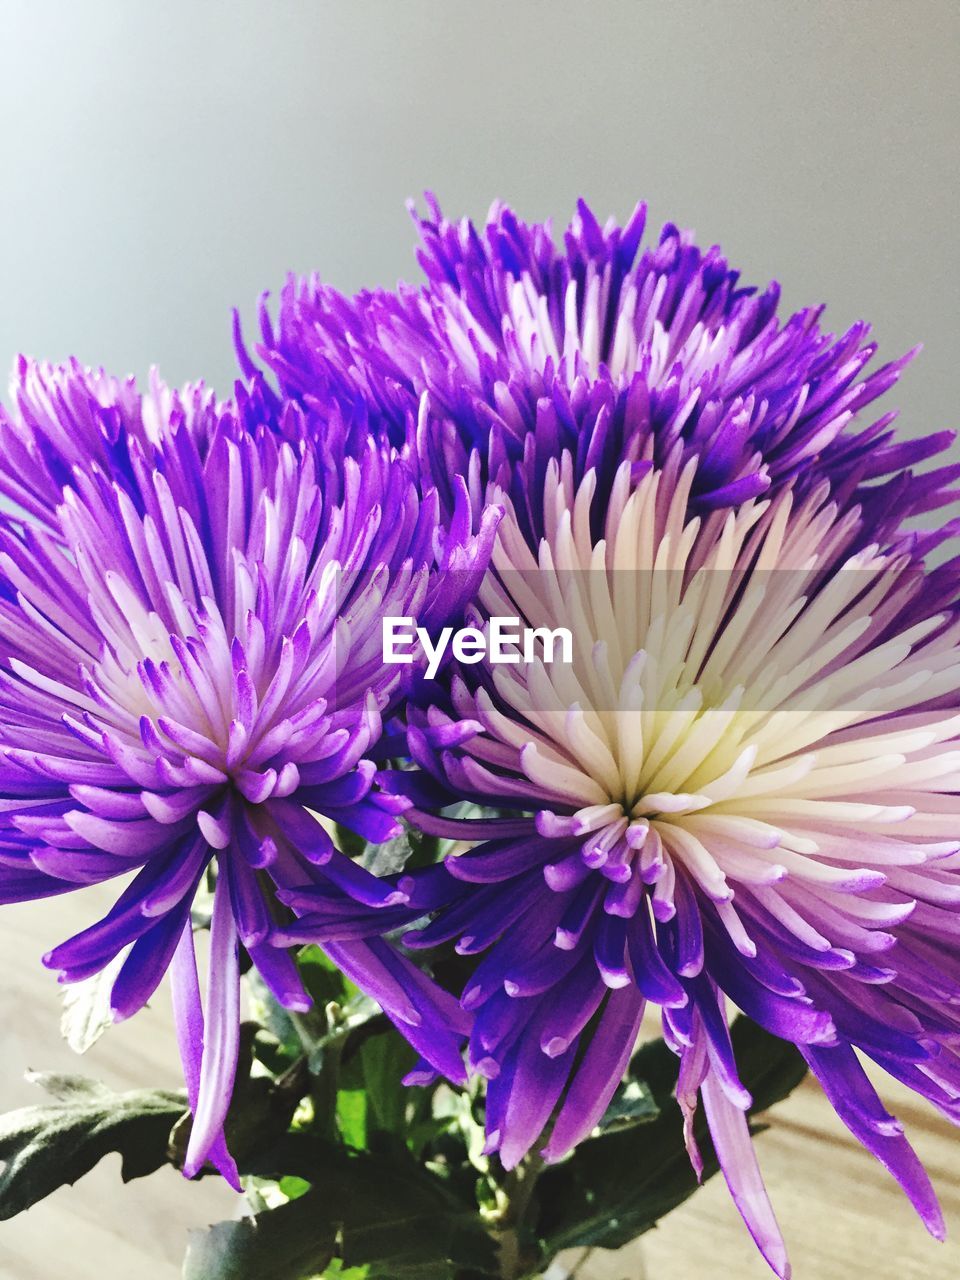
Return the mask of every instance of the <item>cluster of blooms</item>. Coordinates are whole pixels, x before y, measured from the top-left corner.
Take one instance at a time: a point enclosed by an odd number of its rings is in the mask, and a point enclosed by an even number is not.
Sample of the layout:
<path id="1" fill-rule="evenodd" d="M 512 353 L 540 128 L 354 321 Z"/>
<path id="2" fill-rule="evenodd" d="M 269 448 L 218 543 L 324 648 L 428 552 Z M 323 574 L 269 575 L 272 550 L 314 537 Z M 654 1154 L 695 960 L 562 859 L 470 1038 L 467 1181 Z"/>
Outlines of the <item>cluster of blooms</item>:
<path id="1" fill-rule="evenodd" d="M 582 203 L 562 243 L 496 205 L 484 229 L 445 221 L 433 202 L 419 225 L 426 285 L 343 297 L 314 279 L 289 281 L 274 317 L 264 304 L 256 359 L 237 335 L 243 381 L 226 406 L 199 388 L 148 393 L 81 370 L 20 365 L 15 415 L 1 424 L 0 487 L 19 509 L 0 521 L 0 899 L 20 900 L 135 871 L 110 915 L 45 958 L 73 981 L 124 955 L 112 992 L 118 1018 L 140 1008 L 170 966 L 194 1126 L 187 1172 L 209 1159 L 231 1171 L 221 1132 L 237 1055 L 239 941 L 279 999 L 296 1009 L 306 1000 L 287 948 L 315 940 L 386 1010 L 424 1058 L 415 1078 L 475 1072 L 485 1077 L 488 1150 L 512 1167 L 546 1134 L 545 1156 L 557 1160 L 593 1130 L 620 1082 L 651 1004 L 680 1063 L 677 1093 L 695 1166 L 694 1114 L 700 1098 L 725 1175 L 744 1219 L 775 1272 L 787 1274 L 786 1253 L 756 1165 L 728 1029 L 728 1002 L 801 1050 L 845 1123 L 899 1180 L 934 1235 L 943 1225 L 928 1178 L 859 1064 L 863 1053 L 960 1121 L 960 706 L 960 626 L 952 564 L 928 571 L 924 561 L 955 529 L 909 530 L 905 521 L 951 502 L 960 467 L 912 469 L 948 445 L 950 433 L 898 441 L 890 412 L 870 422 L 869 405 L 895 382 L 909 357 L 866 374 L 874 349 L 862 324 L 838 338 L 821 330 L 819 310 L 777 319 L 778 289 L 743 289 L 723 258 L 668 224 L 656 246 L 641 251 L 644 214 L 602 228 Z M 572 663 L 446 666 L 436 680 L 405 679 L 379 659 L 382 615 L 407 615 L 429 630 L 464 615 L 481 627 L 496 615 L 572 629 Z M 463 844 L 440 864 L 376 877 L 341 855 L 315 813 L 380 842 L 408 823 Z M 216 868 L 205 1036 L 189 906 L 214 861 Z M 407 954 L 451 945 L 475 961 L 461 991 L 445 992 Z"/>

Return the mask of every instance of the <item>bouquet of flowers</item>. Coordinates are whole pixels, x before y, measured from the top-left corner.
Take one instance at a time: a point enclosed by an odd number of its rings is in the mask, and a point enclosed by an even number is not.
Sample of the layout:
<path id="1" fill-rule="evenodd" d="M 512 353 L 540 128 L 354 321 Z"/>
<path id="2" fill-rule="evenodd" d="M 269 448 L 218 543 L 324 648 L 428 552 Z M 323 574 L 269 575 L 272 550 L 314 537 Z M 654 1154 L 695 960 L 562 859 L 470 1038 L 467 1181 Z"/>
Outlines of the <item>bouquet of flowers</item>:
<path id="1" fill-rule="evenodd" d="M 758 1248 L 779 1277 L 790 1267 L 753 1147 L 754 1118 L 813 1072 L 844 1123 L 898 1180 L 931 1234 L 944 1230 L 931 1182 L 863 1069 L 866 1058 L 960 1120 L 960 616 L 946 521 L 915 520 L 955 500 L 958 465 L 914 467 L 946 449 L 949 432 L 905 439 L 871 409 L 911 357 L 865 371 L 876 352 L 864 323 L 834 337 L 813 308 L 780 319 L 777 287 L 744 288 L 716 246 L 704 251 L 672 224 L 643 249 L 644 210 L 602 227 L 582 201 L 561 243 L 497 203 L 483 228 L 446 220 L 431 197 L 417 224 L 425 283 L 345 297 L 314 278 L 288 280 L 275 308 L 264 298 L 256 342 L 235 327 L 240 376 L 227 402 L 203 386 L 138 388 L 100 371 L 19 360 L 0 450 L 0 902 L 22 902 L 116 879 L 109 913 L 42 957 L 72 993 L 65 1027 L 78 1050 L 145 1006 L 168 977 L 185 1090 L 114 1094 L 85 1077 L 41 1077 L 51 1101 L 0 1119 L 0 1216 L 11 1217 L 118 1150 L 128 1179 L 174 1163 L 187 1178 L 220 1175 L 247 1198 L 238 1216 L 190 1242 L 186 1280 L 463 1279 L 537 1277 L 569 1246 L 618 1248 L 647 1230 L 719 1169 Z"/>

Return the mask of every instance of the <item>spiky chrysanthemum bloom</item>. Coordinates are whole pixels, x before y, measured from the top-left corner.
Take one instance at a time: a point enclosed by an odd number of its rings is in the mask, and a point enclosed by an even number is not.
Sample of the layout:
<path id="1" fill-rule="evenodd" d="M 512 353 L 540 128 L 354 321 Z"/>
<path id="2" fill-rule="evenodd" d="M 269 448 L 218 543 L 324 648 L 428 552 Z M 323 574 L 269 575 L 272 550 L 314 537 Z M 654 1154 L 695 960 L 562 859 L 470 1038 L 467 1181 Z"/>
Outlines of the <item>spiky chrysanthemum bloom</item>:
<path id="1" fill-rule="evenodd" d="M 336 460 L 336 441 L 327 438 L 322 452 L 288 414 L 284 432 L 238 424 L 234 410 L 198 387 L 179 396 L 157 385 L 142 399 L 133 386 L 75 367 L 56 369 L 21 363 L 17 415 L 2 421 L 0 487 L 21 509 L 0 519 L 0 901 L 47 896 L 118 876 L 132 876 L 106 918 L 51 951 L 44 961 L 67 981 L 83 980 L 123 955 L 110 993 L 114 1018 L 127 1018 L 146 1002 L 170 967 L 178 1035 L 194 1120 L 184 1171 L 194 1174 L 207 1158 L 237 1178 L 221 1134 L 236 1065 L 240 1015 L 239 942 L 279 1001 L 297 1011 L 310 1005 L 290 955 L 270 942 L 273 927 L 289 915 L 281 900 L 291 887 L 321 882 L 337 903 L 376 907 L 404 901 L 403 887 L 386 885 L 337 851 L 316 813 L 378 842 L 396 834 L 404 801 L 375 789 L 373 761 L 383 715 L 397 698 L 399 668 L 382 666 L 381 614 L 406 613 L 432 628 L 461 609 L 489 552 L 495 520 L 488 515 L 473 534 L 465 490 L 456 521 L 441 529 L 436 493 L 421 494 L 394 451 L 371 441 L 356 459 Z M 371 993 L 440 1069 L 455 1076 L 462 1070 L 457 1038 L 426 1015 L 431 999 L 453 1011 L 413 965 L 399 959 L 386 963 L 387 945 L 377 940 L 330 946 L 333 959 Z M 206 1010 L 201 1009 L 190 905 L 213 865 L 216 869 Z"/>
<path id="2" fill-rule="evenodd" d="M 548 223 L 526 223 L 501 202 L 493 205 L 485 226 L 445 219 L 431 196 L 426 217 L 416 217 L 426 284 L 345 297 L 315 276 L 287 281 L 274 320 L 264 302 L 258 351 L 288 397 L 306 404 L 337 405 L 346 420 L 402 443 L 411 442 L 447 502 L 453 501 L 452 476 L 468 476 L 476 499 L 491 478 L 513 495 L 517 517 L 535 543 L 539 497 L 523 492 L 530 483 L 541 490 L 547 464 L 568 449 L 578 481 L 591 469 L 603 494 L 623 460 L 645 458 L 663 467 L 676 449 L 699 460 L 690 491 L 691 510 L 707 511 L 792 485 L 804 494 L 827 476 L 838 507 L 860 506 L 865 540 L 885 541 L 908 515 L 944 504 L 960 466 L 931 471 L 920 484 L 906 469 L 946 447 L 952 436 L 944 431 L 909 441 L 893 437 L 894 411 L 864 422 L 869 405 L 893 385 L 913 353 L 866 373 L 876 350 L 862 321 L 838 338 L 820 328 L 822 308 L 807 307 L 782 321 L 777 314 L 780 287 L 774 282 L 761 292 L 743 285 L 717 246 L 701 250 L 688 232 L 667 223 L 656 245 L 641 249 L 646 207 L 640 204 L 626 225 L 600 224 L 582 200 L 559 246 Z M 238 350 L 245 373 L 256 371 L 238 332 Z"/>
<path id="3" fill-rule="evenodd" d="M 434 805 L 451 796 L 494 808 L 501 817 L 469 823 L 413 812 L 425 830 L 486 841 L 420 875 L 410 903 L 433 911 L 433 921 L 405 941 L 418 948 L 454 941 L 462 954 L 483 955 L 461 995 L 474 1020 L 469 1059 L 487 1078 L 487 1141 L 512 1167 L 549 1126 L 545 1156 L 558 1159 L 593 1129 L 622 1078 L 647 1001 L 662 1008 L 664 1033 L 681 1060 L 678 1092 L 696 1165 L 691 1124 L 699 1090 L 724 1172 L 745 1220 L 776 1272 L 786 1273 L 786 1255 L 759 1176 L 744 1114 L 751 1100 L 739 1079 L 727 1029 L 727 998 L 772 1033 L 797 1044 L 845 1122 L 897 1177 L 934 1235 L 943 1225 L 927 1177 L 856 1060 L 857 1048 L 960 1121 L 960 921 L 960 716 L 957 709 L 960 625 L 951 608 L 952 572 L 923 578 L 909 556 L 870 547 L 849 555 L 859 519 L 838 516 L 825 485 L 798 502 L 791 493 L 694 518 L 687 512 L 696 463 L 632 479 L 624 464 L 606 501 L 603 538 L 590 535 L 593 478 L 577 487 L 568 457 L 548 469 L 544 503 L 545 537 L 534 555 L 511 511 L 501 527 L 493 574 L 480 592 L 484 614 L 572 630 L 573 663 L 463 666 L 425 712 L 411 711 L 411 754 L 438 785 Z M 409 792 L 423 804 L 431 789 L 414 776 Z"/>
<path id="4" fill-rule="evenodd" d="M 488 1079 L 489 1146 L 513 1165 L 545 1130 L 551 1159 L 589 1133 L 623 1074 L 646 1001 L 662 1007 L 666 1037 L 682 1059 L 678 1092 L 689 1121 L 700 1093 L 727 1178 L 745 1218 L 775 1270 L 787 1263 L 752 1153 L 726 1025 L 726 998 L 803 1051 L 843 1119 L 904 1185 L 932 1232 L 943 1228 L 927 1178 L 857 1064 L 859 1048 L 958 1119 L 958 934 L 956 640 L 951 569 L 926 576 L 921 557 L 954 529 L 906 533 L 904 520 L 950 501 L 956 465 L 915 475 L 912 466 L 946 447 L 949 432 L 898 442 L 891 412 L 864 424 L 862 414 L 897 379 L 905 359 L 864 374 L 874 350 L 861 323 L 837 340 L 819 329 L 819 309 L 776 320 L 777 286 L 754 297 L 714 248 L 704 253 L 672 225 L 638 258 L 643 210 L 624 227 L 601 227 L 582 203 L 562 245 L 497 205 L 484 229 L 444 220 L 433 203 L 421 227 L 426 286 L 343 298 L 314 279 L 287 284 L 275 322 L 263 309 L 261 354 L 289 396 L 335 401 L 350 418 L 409 443 L 442 490 L 444 473 L 467 475 L 472 492 L 510 507 L 484 611 L 574 630 L 574 667 L 465 667 L 425 691 L 424 710 L 410 709 L 410 746 L 421 771 L 391 779 L 415 799 L 424 830 L 483 842 L 472 852 L 411 876 L 410 901 L 378 916 L 396 927 L 430 911 L 434 921 L 408 942 L 482 956 L 461 1000 L 474 1019 L 469 1057 Z M 361 934 L 370 922 L 335 920 L 318 894 L 306 894 L 293 933 Z M 502 816 L 470 825 L 435 814 L 452 798 L 472 800 Z"/>

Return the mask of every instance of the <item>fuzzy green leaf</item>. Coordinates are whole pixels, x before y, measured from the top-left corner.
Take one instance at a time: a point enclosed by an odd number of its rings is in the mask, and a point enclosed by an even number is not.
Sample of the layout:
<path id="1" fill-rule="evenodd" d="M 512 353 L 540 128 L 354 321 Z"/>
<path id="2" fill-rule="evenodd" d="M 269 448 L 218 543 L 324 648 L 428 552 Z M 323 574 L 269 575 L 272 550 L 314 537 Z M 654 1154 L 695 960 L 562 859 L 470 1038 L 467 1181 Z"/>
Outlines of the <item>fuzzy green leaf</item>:
<path id="1" fill-rule="evenodd" d="M 449 1192 L 441 1181 L 418 1165 L 399 1142 L 389 1141 L 375 1153 L 350 1152 L 306 1135 L 289 1134 L 272 1150 L 244 1170 L 263 1177 L 296 1176 L 310 1182 L 310 1190 L 291 1203 L 312 1219 L 318 1240 L 337 1239 L 336 1253 L 344 1269 L 363 1267 L 369 1280 L 454 1280 L 467 1271 L 472 1275 L 497 1274 L 495 1246 L 474 1209 Z M 210 1280 L 273 1280 L 273 1273 L 254 1270 L 210 1274 Z M 284 1212 L 285 1222 L 295 1221 L 288 1204 L 272 1213 Z M 208 1279 L 204 1272 L 185 1272 L 186 1280 Z M 291 1280 L 312 1274 L 308 1270 L 298 1274 L 290 1271 Z M 287 1272 L 280 1271 L 275 1280 L 287 1280 Z"/>
<path id="2" fill-rule="evenodd" d="M 324 1270 L 333 1257 L 336 1239 L 335 1227 L 325 1216 L 317 1194 L 311 1191 L 279 1207 L 236 1222 L 221 1222 L 202 1232 L 192 1232 L 183 1267 L 183 1280 L 302 1280 Z"/>
<path id="3" fill-rule="evenodd" d="M 0 1117 L 0 1219 L 11 1218 L 49 1195 L 62 1185 L 72 1185 L 112 1151 L 121 1154 L 123 1181 L 150 1174 L 167 1162 L 171 1131 L 188 1106 L 183 1092 L 140 1090 L 118 1094 L 85 1077 L 36 1074 L 28 1077 L 57 1099 L 53 1103 L 25 1108 Z"/>
<path id="4" fill-rule="evenodd" d="M 414 1067 L 417 1055 L 402 1037 L 391 1027 L 383 1034 L 372 1036 L 364 1041 L 359 1051 L 365 1089 L 370 1115 L 369 1120 L 375 1127 L 388 1132 L 399 1133 L 403 1131 L 407 1104 L 410 1100 L 410 1091 L 402 1082 L 404 1075 Z"/>
<path id="5" fill-rule="evenodd" d="M 63 1037 L 74 1052 L 82 1055 L 97 1042 L 103 1033 L 113 1022 L 110 999 L 113 985 L 125 957 L 124 952 L 102 970 L 83 981 L 68 984 L 63 988 L 60 1030 Z"/>

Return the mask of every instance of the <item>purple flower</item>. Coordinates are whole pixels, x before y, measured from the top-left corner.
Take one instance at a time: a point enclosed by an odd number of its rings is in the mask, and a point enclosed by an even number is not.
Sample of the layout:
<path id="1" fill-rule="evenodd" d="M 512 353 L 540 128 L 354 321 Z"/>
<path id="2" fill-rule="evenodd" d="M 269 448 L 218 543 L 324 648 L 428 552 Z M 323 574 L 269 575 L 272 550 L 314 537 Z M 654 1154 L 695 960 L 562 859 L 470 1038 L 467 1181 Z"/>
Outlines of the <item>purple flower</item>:
<path id="1" fill-rule="evenodd" d="M 404 879 L 408 902 L 342 925 L 311 890 L 296 901 L 302 916 L 288 936 L 351 937 L 420 920 L 406 944 L 478 957 L 460 1000 L 472 1019 L 469 1064 L 487 1079 L 487 1146 L 512 1167 L 547 1133 L 545 1156 L 557 1160 L 594 1128 L 623 1076 L 648 1005 L 661 1009 L 664 1035 L 680 1059 L 678 1091 L 693 1165 L 701 1167 L 691 1124 L 699 1095 L 735 1202 L 773 1270 L 786 1276 L 789 1264 L 753 1151 L 727 1025 L 728 1001 L 801 1050 L 845 1123 L 897 1178 L 935 1236 L 944 1228 L 928 1178 L 859 1064 L 863 1053 L 960 1121 L 960 926 L 960 744 L 957 592 L 952 566 L 927 572 L 923 557 L 957 530 L 911 531 L 903 521 L 952 501 L 958 466 L 911 470 L 950 443 L 950 433 L 897 441 L 891 412 L 863 425 L 862 412 L 896 380 L 908 357 L 865 375 L 874 350 L 861 323 L 838 339 L 819 330 L 819 309 L 778 321 L 776 285 L 757 295 L 742 286 L 716 248 L 703 252 L 672 225 L 639 257 L 643 210 L 624 227 L 601 227 L 582 203 L 562 245 L 497 205 L 484 229 L 446 222 L 432 202 L 421 228 L 426 286 L 344 298 L 313 280 L 287 283 L 275 322 L 263 307 L 261 356 L 292 398 L 327 398 L 386 437 L 413 449 L 448 501 L 445 476 L 467 476 L 471 495 L 506 507 L 492 568 L 476 600 L 479 626 L 495 616 L 572 632 L 573 663 L 450 667 L 407 706 L 409 751 L 418 768 L 383 772 L 383 785 L 415 802 L 407 816 L 428 833 L 481 843 Z M 466 800 L 492 815 L 469 821 L 447 806 Z"/>
<path id="2" fill-rule="evenodd" d="M 493 574 L 480 592 L 481 618 L 517 616 L 530 626 L 571 629 L 573 662 L 462 667 L 424 708 L 409 707 L 411 754 L 427 776 L 391 774 L 384 780 L 419 803 L 407 816 L 426 831 L 482 843 L 413 878 L 408 918 L 429 905 L 433 920 L 404 941 L 417 949 L 453 942 L 463 955 L 482 956 L 462 992 L 461 1005 L 475 1016 L 469 1047 L 472 1068 L 487 1077 L 487 1142 L 509 1168 L 527 1153 L 554 1115 L 544 1155 L 557 1160 L 593 1130 L 624 1074 L 647 1003 L 661 1008 L 664 1034 L 681 1059 L 678 1098 L 687 1116 L 690 1155 L 699 1168 L 691 1124 L 699 1090 L 726 1178 L 749 1227 L 776 1272 L 786 1273 L 786 1255 L 760 1180 L 744 1114 L 751 1101 L 738 1076 L 727 1029 L 727 999 L 771 1032 L 798 1045 L 846 1123 L 898 1178 L 934 1235 L 943 1227 L 930 1184 L 893 1118 L 886 1114 L 854 1054 L 856 1048 L 960 1120 L 960 1064 L 955 1056 L 960 990 L 960 840 L 960 721 L 956 709 L 960 620 L 939 599 L 952 574 L 923 578 L 906 555 L 874 549 L 853 553 L 857 520 L 838 521 L 825 491 L 797 504 L 789 491 L 770 504 L 754 499 L 702 521 L 686 512 L 692 474 L 651 471 L 632 486 L 629 462 L 606 502 L 603 538 L 590 534 L 591 482 L 575 489 L 558 464 L 548 472 L 546 501 L 554 526 L 533 557 L 511 509 L 501 529 Z M 499 816 L 467 822 L 440 812 L 453 799 L 473 801 Z"/>
<path id="3" fill-rule="evenodd" d="M 123 956 L 110 994 L 114 1018 L 128 1018 L 145 1004 L 169 967 L 182 1057 L 194 1122 L 184 1171 L 192 1176 L 208 1158 L 236 1183 L 222 1134 L 238 1056 L 240 943 L 277 999 L 294 1011 L 310 1005 L 293 960 L 270 936 L 290 916 L 283 899 L 294 886 L 319 885 L 342 914 L 403 903 L 405 888 L 379 880 L 337 850 L 326 827 L 339 822 L 375 843 L 397 835 L 404 800 L 373 785 L 383 716 L 399 698 L 401 670 L 381 662 L 381 614 L 394 612 L 434 628 L 463 607 L 489 554 L 497 515 L 474 518 L 462 485 L 455 519 L 440 527 L 436 492 L 421 493 L 408 467 L 389 446 L 373 442 L 345 460 L 332 425 L 320 446 L 291 408 L 278 426 L 252 421 L 256 399 L 246 399 L 244 420 L 199 386 L 179 394 L 155 384 L 147 396 L 100 373 L 20 362 L 16 415 L 0 420 L 0 488 L 20 511 L 0 517 L 0 901 L 49 896 L 120 875 L 129 878 L 109 914 L 44 957 L 66 982 L 83 979 Z M 330 944 L 330 956 L 375 997 L 437 1068 L 456 1078 L 462 1070 L 455 1003 L 379 939 Z M 215 868 L 206 1010 L 197 977 L 190 905 Z"/>
<path id="4" fill-rule="evenodd" d="M 625 226 L 601 225 L 582 200 L 559 246 L 547 224 L 527 224 L 498 202 L 479 231 L 467 218 L 451 223 L 428 195 L 426 217 L 415 217 L 426 284 L 344 296 L 315 277 L 288 279 L 274 319 L 262 301 L 260 356 L 291 400 L 337 408 L 347 422 L 415 449 L 447 503 L 453 502 L 452 476 L 467 476 L 478 502 L 489 479 L 509 492 L 530 541 L 543 535 L 541 500 L 545 467 L 567 450 L 578 482 L 591 470 L 604 494 L 623 460 L 665 464 L 698 459 L 690 496 L 691 511 L 706 512 L 791 486 L 804 495 L 827 477 L 837 506 L 862 508 L 864 537 L 891 538 L 906 517 L 946 504 L 960 469 L 956 463 L 916 477 L 909 468 L 946 448 L 953 434 L 944 431 L 913 440 L 895 439 L 893 410 L 864 425 L 862 415 L 897 379 L 915 352 L 867 373 L 876 348 L 863 321 L 838 337 L 820 330 L 821 307 L 805 308 L 781 322 L 776 281 L 761 292 L 741 284 L 717 246 L 702 251 L 689 233 L 667 223 L 656 246 L 641 249 L 646 211 L 641 203 Z M 256 372 L 237 327 L 237 347 L 244 373 Z"/>

